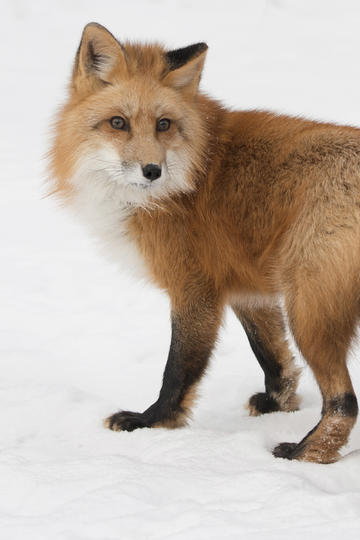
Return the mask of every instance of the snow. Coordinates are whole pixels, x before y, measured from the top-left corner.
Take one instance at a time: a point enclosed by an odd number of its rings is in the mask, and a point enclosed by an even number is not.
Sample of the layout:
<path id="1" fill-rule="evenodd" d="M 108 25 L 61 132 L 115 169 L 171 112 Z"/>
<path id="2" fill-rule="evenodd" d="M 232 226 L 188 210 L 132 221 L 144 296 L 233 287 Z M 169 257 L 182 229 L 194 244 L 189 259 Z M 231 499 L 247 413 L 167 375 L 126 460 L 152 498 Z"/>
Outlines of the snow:
<path id="1" fill-rule="evenodd" d="M 234 108 L 264 108 L 360 126 L 359 86 L 360 10 L 358 0 L 271 0 L 214 1 L 167 0 L 108 1 L 80 0 L 2 0 L 1 70 L 0 297 L 1 340 L 0 419 L 0 538 L 8 540 L 108 540 L 167 539 L 178 540 L 297 539 L 309 535 L 319 539 L 360 538 L 360 424 L 356 425 L 342 461 L 329 466 L 273 459 L 270 449 L 279 442 L 300 440 L 319 418 L 321 399 L 311 374 L 305 367 L 300 389 L 303 399 L 301 411 L 250 418 L 243 406 L 251 394 L 262 389 L 264 379 L 238 322 L 229 312 L 210 369 L 203 382 L 191 426 L 177 431 L 141 429 L 132 433 L 116 433 L 103 429 L 102 418 L 121 408 L 142 410 L 157 398 L 170 339 L 168 298 L 154 288 L 122 275 L 97 253 L 88 235 L 72 217 L 54 201 L 44 197 L 44 155 L 49 146 L 50 123 L 57 106 L 62 102 L 74 55 L 83 26 L 92 19 L 105 25 L 121 39 L 160 40 L 173 47 L 206 40 L 210 47 L 202 88 Z M 355 388 L 359 388 L 360 370 L 356 347 L 350 365 Z"/>

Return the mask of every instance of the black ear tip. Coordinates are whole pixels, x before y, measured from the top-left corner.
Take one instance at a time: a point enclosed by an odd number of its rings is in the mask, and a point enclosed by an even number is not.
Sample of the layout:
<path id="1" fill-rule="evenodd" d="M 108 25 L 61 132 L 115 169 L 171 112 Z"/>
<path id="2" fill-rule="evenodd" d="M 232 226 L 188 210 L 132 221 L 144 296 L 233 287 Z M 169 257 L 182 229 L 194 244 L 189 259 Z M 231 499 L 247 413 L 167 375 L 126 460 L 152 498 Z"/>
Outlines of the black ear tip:
<path id="1" fill-rule="evenodd" d="M 186 47 L 167 52 L 166 55 L 166 59 L 168 63 L 171 71 L 185 65 L 189 61 L 198 56 L 204 52 L 208 49 L 208 45 L 204 42 L 193 44 Z"/>
<path id="2" fill-rule="evenodd" d="M 199 48 L 199 52 L 202 52 L 208 49 L 208 47 L 207 43 L 203 42 L 201 42 L 197 44 Z"/>

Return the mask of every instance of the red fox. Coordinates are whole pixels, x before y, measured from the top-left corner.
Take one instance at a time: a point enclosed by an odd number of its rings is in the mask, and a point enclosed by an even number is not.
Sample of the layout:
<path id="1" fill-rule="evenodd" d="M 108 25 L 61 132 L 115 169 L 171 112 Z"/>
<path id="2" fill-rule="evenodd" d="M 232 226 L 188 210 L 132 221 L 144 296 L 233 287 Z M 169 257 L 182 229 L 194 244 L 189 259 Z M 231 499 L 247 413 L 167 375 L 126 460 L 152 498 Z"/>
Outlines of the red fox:
<path id="1" fill-rule="evenodd" d="M 159 398 L 143 413 L 119 411 L 105 421 L 107 427 L 116 431 L 148 427 L 174 428 L 186 425 L 198 386 L 212 353 L 225 306 L 230 305 L 244 328 L 253 351 L 265 374 L 265 391 L 252 396 L 247 404 L 251 415 L 299 409 L 299 398 L 296 392 L 300 370 L 295 365 L 286 338 L 285 318 L 296 343 L 313 372 L 323 397 L 321 420 L 299 443 L 280 443 L 272 452 L 277 457 L 324 463 L 336 462 L 357 418 L 358 406 L 347 367 L 347 357 L 360 313 L 360 130 L 257 111 L 230 111 L 198 90 L 207 50 L 205 42 L 170 51 L 158 44 L 119 43 L 103 26 L 92 22 L 85 27 L 73 69 L 68 101 L 59 114 L 50 161 L 51 176 L 55 179 L 54 191 L 83 218 L 108 252 L 118 262 L 145 276 L 167 292 L 171 302 L 172 339 Z"/>

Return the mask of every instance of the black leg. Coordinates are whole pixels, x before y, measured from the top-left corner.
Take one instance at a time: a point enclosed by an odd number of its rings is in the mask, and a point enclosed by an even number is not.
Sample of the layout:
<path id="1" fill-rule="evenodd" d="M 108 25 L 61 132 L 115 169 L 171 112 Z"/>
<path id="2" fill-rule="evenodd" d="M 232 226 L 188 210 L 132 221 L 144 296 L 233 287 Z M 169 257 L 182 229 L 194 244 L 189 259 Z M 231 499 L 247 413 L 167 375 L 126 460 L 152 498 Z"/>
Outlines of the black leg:
<path id="1" fill-rule="evenodd" d="M 172 338 L 168 358 L 163 377 L 163 384 L 157 401 L 141 414 L 127 411 L 120 411 L 107 418 L 105 422 L 106 427 L 116 431 L 124 430 L 131 431 L 137 428 L 148 427 L 167 427 L 171 428 L 180 427 L 186 424 L 196 392 L 197 385 L 207 366 L 215 341 L 221 318 L 221 310 L 214 300 L 205 302 L 201 298 L 182 309 L 172 313 Z"/>
<path id="2" fill-rule="evenodd" d="M 256 393 L 249 399 L 248 406 L 251 415 L 256 415 L 278 411 L 293 411 L 298 409 L 299 401 L 296 391 L 300 371 L 295 365 L 286 340 L 285 327 L 280 307 L 253 307 L 233 306 L 233 310 L 243 326 L 248 338 L 251 347 L 265 375 L 265 392 Z"/>

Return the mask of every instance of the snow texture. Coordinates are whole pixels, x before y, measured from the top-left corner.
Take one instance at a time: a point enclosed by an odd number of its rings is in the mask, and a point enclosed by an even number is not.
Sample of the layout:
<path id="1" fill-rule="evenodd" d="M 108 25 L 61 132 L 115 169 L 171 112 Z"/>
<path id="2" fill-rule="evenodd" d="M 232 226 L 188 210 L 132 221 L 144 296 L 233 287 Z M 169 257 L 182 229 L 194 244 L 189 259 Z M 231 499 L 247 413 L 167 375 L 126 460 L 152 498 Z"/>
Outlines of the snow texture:
<path id="1" fill-rule="evenodd" d="M 103 429 L 102 419 L 120 408 L 142 410 L 157 398 L 170 339 L 168 298 L 148 285 L 122 275 L 99 255 L 86 231 L 54 201 L 43 197 L 44 155 L 49 146 L 50 123 L 57 106 L 63 101 L 72 63 L 83 26 L 92 19 L 105 25 L 121 39 L 160 40 L 174 48 L 205 40 L 210 47 L 202 88 L 231 107 L 268 109 L 360 126 L 359 84 L 360 80 L 360 6 L 358 0 L 238 0 L 217 2 L 200 0 L 97 0 L 1 0 L 1 98 L 0 297 L 1 367 L 0 390 L 0 537 L 5 540 L 163 540 L 312 539 L 360 538 L 360 424 L 355 426 L 343 460 L 333 465 L 320 465 L 273 459 L 270 449 L 280 441 L 299 441 L 320 417 L 320 396 L 309 369 L 305 367 L 300 389 L 303 399 L 301 411 L 250 418 L 243 406 L 250 395 L 263 388 L 263 377 L 237 320 L 228 312 L 211 367 L 203 382 L 192 425 L 181 430 L 145 429 L 129 433 L 116 433 Z M 360 370 L 356 346 L 350 365 L 355 388 L 359 388 Z"/>

